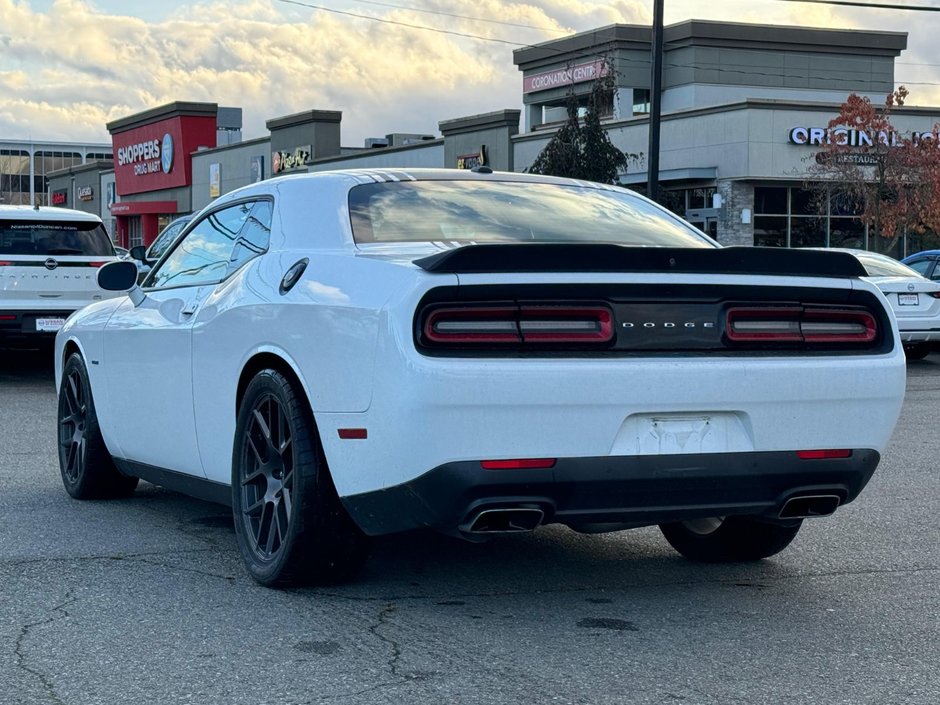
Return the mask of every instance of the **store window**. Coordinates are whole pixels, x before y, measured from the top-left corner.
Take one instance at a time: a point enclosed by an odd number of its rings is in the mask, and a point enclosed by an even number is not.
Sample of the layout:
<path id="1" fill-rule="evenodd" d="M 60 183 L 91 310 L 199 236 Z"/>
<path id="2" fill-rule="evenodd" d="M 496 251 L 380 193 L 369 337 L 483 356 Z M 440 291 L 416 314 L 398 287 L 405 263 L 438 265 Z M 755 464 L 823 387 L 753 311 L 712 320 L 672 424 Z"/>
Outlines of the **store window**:
<path id="1" fill-rule="evenodd" d="M 763 186 L 754 188 L 754 244 L 760 246 L 785 247 L 844 247 L 866 249 L 866 228 L 858 217 L 860 210 L 856 204 L 846 199 L 837 199 L 810 189 L 782 186 Z"/>
<path id="2" fill-rule="evenodd" d="M 786 216 L 754 216 L 754 244 L 758 246 L 781 247 L 787 247 L 788 227 L 788 220 Z"/>

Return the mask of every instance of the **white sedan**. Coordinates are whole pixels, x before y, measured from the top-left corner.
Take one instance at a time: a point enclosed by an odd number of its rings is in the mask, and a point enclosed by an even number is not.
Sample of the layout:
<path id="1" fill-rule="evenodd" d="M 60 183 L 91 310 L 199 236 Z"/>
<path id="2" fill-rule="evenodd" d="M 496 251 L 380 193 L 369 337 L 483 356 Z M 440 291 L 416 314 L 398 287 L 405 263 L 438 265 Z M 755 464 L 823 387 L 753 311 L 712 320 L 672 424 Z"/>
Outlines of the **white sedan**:
<path id="1" fill-rule="evenodd" d="M 428 527 L 473 540 L 557 522 L 590 533 L 659 524 L 671 546 L 695 561 L 755 560 L 775 554 L 793 540 L 804 518 L 826 515 L 857 496 L 874 472 L 898 418 L 905 386 L 904 353 L 887 302 L 854 257 L 841 253 L 722 247 L 657 205 L 625 189 L 556 178 L 490 172 L 486 167 L 470 171 L 353 171 L 291 176 L 264 181 L 227 194 L 196 215 L 187 231 L 137 288 L 134 264 L 121 261 L 100 269 L 101 285 L 130 295 L 90 306 L 70 318 L 56 339 L 60 465 L 66 490 L 76 498 L 128 495 L 142 479 L 232 506 L 238 547 L 250 574 L 265 585 L 348 580 L 363 562 L 368 536 Z"/>
<path id="2" fill-rule="evenodd" d="M 886 255 L 862 250 L 846 249 L 839 250 L 856 256 L 865 268 L 870 280 L 882 290 L 891 305 L 897 319 L 902 342 L 908 359 L 922 359 L 940 343 L 940 283 L 929 280 L 910 267 Z"/>

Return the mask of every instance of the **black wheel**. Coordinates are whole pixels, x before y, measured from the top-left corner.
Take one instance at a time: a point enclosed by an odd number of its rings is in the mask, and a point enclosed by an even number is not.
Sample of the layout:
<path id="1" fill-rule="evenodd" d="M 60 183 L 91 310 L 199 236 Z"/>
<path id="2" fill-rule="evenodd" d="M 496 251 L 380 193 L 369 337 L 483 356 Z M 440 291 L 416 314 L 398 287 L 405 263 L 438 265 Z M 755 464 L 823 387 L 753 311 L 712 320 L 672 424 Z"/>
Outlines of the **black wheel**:
<path id="1" fill-rule="evenodd" d="M 927 343 L 918 343 L 910 345 L 904 347 L 905 356 L 907 360 L 920 360 L 926 357 L 931 351 L 931 346 Z"/>
<path id="2" fill-rule="evenodd" d="M 755 561 L 774 555 L 789 545 L 799 531 L 802 521 L 798 520 L 784 524 L 777 524 L 746 517 L 729 516 L 691 520 L 659 525 L 662 533 L 671 546 L 688 559 L 703 562 Z"/>
<path id="3" fill-rule="evenodd" d="M 65 362 L 58 400 L 58 452 L 61 476 L 66 490 L 72 497 L 79 499 L 98 499 L 130 496 L 138 484 L 138 478 L 123 475 L 117 469 L 105 445 L 99 427 L 87 372 L 82 356 L 75 352 Z"/>
<path id="4" fill-rule="evenodd" d="M 232 499 L 237 544 L 249 572 L 259 583 L 269 586 L 283 586 L 307 583 L 336 583 L 351 580 L 366 558 L 366 538 L 345 511 L 336 493 L 309 408 L 300 393 L 284 375 L 271 369 L 258 373 L 248 385 L 238 415 L 233 452 Z"/>

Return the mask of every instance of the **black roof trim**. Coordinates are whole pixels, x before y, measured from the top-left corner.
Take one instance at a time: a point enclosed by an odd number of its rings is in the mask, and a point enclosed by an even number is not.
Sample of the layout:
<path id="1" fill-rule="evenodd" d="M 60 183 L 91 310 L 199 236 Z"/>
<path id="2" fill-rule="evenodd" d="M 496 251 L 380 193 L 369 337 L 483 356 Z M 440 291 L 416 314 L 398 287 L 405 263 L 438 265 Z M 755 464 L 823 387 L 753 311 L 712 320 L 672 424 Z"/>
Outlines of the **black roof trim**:
<path id="1" fill-rule="evenodd" d="M 762 247 L 690 248 L 630 247 L 611 244 L 534 244 L 499 244 L 467 245 L 416 260 L 415 264 L 428 272 L 439 273 L 564 272 L 624 272 L 746 274 L 823 277 L 858 277 L 867 275 L 859 260 L 849 253 Z"/>

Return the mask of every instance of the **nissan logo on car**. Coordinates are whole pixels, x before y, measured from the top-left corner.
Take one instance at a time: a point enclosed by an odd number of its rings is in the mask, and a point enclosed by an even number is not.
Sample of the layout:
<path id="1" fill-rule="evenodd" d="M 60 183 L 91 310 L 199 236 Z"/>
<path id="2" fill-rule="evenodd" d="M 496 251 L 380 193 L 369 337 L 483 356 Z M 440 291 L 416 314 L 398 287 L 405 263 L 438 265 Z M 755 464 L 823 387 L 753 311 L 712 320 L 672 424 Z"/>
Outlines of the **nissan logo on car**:
<path id="1" fill-rule="evenodd" d="M 44 265 L 49 271 L 56 269 L 58 265 L 58 261 L 53 258 L 49 258 L 45 260 Z"/>

